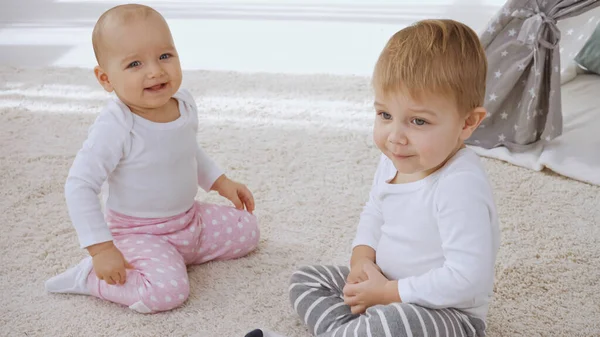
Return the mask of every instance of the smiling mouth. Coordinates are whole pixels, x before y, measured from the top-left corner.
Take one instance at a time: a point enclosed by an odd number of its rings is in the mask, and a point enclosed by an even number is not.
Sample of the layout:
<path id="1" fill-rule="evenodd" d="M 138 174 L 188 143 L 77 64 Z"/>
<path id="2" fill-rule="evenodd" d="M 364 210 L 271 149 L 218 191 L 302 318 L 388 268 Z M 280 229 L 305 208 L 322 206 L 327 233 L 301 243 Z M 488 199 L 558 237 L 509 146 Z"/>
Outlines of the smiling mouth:
<path id="1" fill-rule="evenodd" d="M 156 92 L 159 91 L 163 89 L 167 86 L 168 83 L 166 83 L 168 82 L 159 84 L 149 87 L 146 88 L 144 89 L 152 92 Z"/>
<path id="2" fill-rule="evenodd" d="M 414 156 L 412 155 L 401 155 L 391 154 L 396 158 L 400 159 L 404 159 Z"/>

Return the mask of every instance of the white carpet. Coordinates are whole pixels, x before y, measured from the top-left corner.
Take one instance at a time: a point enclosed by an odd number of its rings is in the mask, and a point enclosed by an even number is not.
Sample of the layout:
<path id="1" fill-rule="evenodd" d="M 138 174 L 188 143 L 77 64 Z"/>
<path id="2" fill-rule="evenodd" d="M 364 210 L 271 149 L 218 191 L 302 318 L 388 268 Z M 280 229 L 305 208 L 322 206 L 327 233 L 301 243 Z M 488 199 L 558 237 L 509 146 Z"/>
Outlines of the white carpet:
<path id="1" fill-rule="evenodd" d="M 263 234 L 259 250 L 245 259 L 190 267 L 191 297 L 182 309 L 149 317 L 90 297 L 46 294 L 42 285 L 46 279 L 76 263 L 83 255 L 68 219 L 63 196 L 63 185 L 69 166 L 105 96 L 88 70 L 67 69 L 15 70 L 0 67 L 0 218 L 5 232 L 0 237 L 0 334 L 13 336 L 239 336 L 256 327 L 267 327 L 292 336 L 309 336 L 292 310 L 287 297 L 287 281 L 294 268 L 307 263 L 346 263 L 360 209 L 366 197 L 378 157 L 370 139 L 372 115 L 370 91 L 366 77 L 301 76 L 197 72 L 185 72 L 185 84 L 193 92 L 201 109 L 199 142 L 236 179 L 246 182 L 255 194 Z M 502 244 L 497 263 L 496 296 L 489 315 L 490 336 L 600 336 L 599 246 L 600 188 L 544 172 L 537 172 L 490 159 L 484 159 L 496 192 L 502 224 Z M 209 195 L 208 200 L 224 202 L 215 195 Z"/>

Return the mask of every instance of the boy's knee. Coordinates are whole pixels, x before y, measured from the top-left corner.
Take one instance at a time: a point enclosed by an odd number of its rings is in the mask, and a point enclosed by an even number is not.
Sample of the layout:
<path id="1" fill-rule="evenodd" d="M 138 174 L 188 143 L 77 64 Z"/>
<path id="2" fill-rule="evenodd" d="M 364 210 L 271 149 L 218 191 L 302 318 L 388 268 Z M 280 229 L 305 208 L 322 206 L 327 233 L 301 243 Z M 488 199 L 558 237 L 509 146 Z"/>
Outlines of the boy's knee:
<path id="1" fill-rule="evenodd" d="M 411 307 L 414 305 L 407 303 L 393 303 L 385 305 L 377 305 L 370 307 L 366 310 L 367 316 L 380 317 L 380 314 L 387 318 L 393 317 L 397 317 L 400 311 L 405 313 L 404 314 L 408 316 L 413 315 L 414 309 Z"/>
<path id="2" fill-rule="evenodd" d="M 290 278 L 290 284 L 301 283 L 311 282 L 311 279 L 314 283 L 314 279 L 313 281 L 310 276 L 312 276 L 316 275 L 316 273 L 312 267 L 307 265 L 301 267 L 293 273 L 292 274 Z M 309 276 L 306 275 L 311 275 Z"/>
<path id="3" fill-rule="evenodd" d="M 407 331 L 410 331 L 415 328 L 419 331 L 425 328 L 419 324 L 419 319 L 416 312 L 415 312 L 412 304 L 404 303 L 393 303 L 386 305 L 378 305 L 368 308 L 365 315 L 361 316 L 370 321 L 370 325 L 373 326 L 387 325 L 388 329 L 394 336 Z M 372 337 L 386 337 L 387 335 L 381 330 L 371 330 L 372 334 Z M 406 317 L 406 320 L 398 319 L 403 316 Z M 412 326 L 410 322 L 415 322 Z"/>
<path id="4" fill-rule="evenodd" d="M 315 287 L 313 282 L 315 281 L 305 275 L 312 275 L 313 270 L 308 266 L 302 266 L 291 275 L 290 280 L 289 289 L 288 287 L 289 299 L 293 305 L 298 299 L 303 294 L 308 290 Z"/>

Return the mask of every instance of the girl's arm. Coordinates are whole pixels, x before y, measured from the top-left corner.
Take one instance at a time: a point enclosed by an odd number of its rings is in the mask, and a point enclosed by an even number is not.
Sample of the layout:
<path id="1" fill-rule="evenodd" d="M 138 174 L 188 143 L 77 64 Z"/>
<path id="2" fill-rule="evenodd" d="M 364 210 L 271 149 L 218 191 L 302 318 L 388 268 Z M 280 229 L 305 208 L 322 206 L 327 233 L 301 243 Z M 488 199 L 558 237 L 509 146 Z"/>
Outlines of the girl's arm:
<path id="1" fill-rule="evenodd" d="M 98 195 L 109 174 L 114 170 L 123 156 L 125 139 L 128 133 L 123 126 L 115 122 L 114 116 L 109 113 L 103 113 L 96 120 L 89 130 L 88 137 L 77 154 L 69 171 L 65 186 L 65 196 L 70 218 L 79 238 L 80 246 L 83 248 L 103 242 L 112 241 L 112 236 L 105 221 Z"/>

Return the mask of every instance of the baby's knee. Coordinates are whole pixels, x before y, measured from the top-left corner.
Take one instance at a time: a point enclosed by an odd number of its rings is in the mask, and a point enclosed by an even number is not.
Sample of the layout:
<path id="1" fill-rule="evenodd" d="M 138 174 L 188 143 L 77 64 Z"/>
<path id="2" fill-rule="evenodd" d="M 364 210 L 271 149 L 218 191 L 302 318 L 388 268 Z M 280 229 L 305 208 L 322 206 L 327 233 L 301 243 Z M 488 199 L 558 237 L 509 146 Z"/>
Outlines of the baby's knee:
<path id="1" fill-rule="evenodd" d="M 249 229 L 256 230 L 258 233 L 259 228 L 258 227 L 258 219 L 255 215 L 250 213 L 244 210 L 240 219 L 240 222 L 244 223 L 244 225 L 249 227 Z"/>
<path id="2" fill-rule="evenodd" d="M 242 215 L 239 220 L 238 227 L 244 231 L 246 235 L 240 239 L 245 241 L 247 247 L 249 247 L 249 251 L 254 250 L 257 246 L 260 240 L 260 232 L 258 224 L 258 220 L 256 216 L 248 212 L 244 211 Z"/>
<path id="3" fill-rule="evenodd" d="M 151 286 L 143 287 L 139 288 L 140 298 L 141 302 L 153 313 L 171 310 L 181 306 L 186 301 L 189 296 L 189 285 L 187 280 L 178 281 L 173 279 L 165 282 L 153 282 Z"/>

